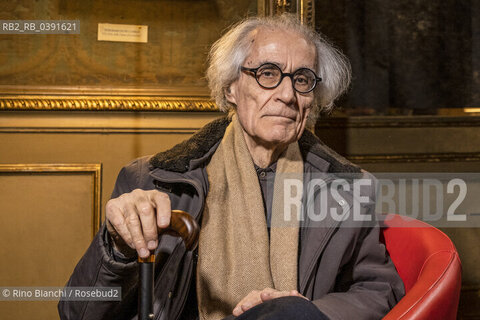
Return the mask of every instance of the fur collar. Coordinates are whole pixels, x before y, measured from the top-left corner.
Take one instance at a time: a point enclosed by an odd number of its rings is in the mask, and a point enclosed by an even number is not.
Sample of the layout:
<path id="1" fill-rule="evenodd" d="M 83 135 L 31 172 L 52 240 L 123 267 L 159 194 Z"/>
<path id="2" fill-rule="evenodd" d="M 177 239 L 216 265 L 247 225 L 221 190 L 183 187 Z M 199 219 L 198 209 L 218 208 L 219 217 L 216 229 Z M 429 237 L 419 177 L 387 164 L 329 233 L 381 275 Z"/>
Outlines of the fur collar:
<path id="1" fill-rule="evenodd" d="M 231 121 L 229 117 L 222 117 L 211 122 L 206 125 L 189 139 L 178 144 L 166 151 L 154 155 L 150 160 L 150 164 L 155 168 L 182 173 L 189 170 L 191 160 L 201 158 L 213 148 L 222 138 L 227 127 Z M 334 173 L 344 172 L 345 173 L 359 173 L 361 169 L 347 160 L 325 145 L 321 140 L 308 130 L 305 130 L 299 141 L 299 146 L 305 160 L 307 153 L 312 153 L 327 161 L 330 165 L 328 171 Z"/>

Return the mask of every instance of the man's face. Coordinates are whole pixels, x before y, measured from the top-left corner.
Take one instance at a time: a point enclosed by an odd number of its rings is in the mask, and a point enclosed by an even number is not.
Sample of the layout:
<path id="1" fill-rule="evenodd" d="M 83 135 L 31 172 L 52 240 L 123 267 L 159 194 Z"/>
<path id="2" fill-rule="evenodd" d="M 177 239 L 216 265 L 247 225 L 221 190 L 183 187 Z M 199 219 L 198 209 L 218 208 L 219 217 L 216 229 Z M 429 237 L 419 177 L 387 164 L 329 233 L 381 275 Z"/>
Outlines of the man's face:
<path id="1" fill-rule="evenodd" d="M 302 95 L 293 89 L 292 82 L 288 76 L 284 78 L 278 87 L 271 89 L 262 88 L 256 81 L 252 72 L 241 72 L 239 79 L 232 84 L 226 94 L 227 100 L 235 104 L 239 120 L 246 133 L 257 145 L 271 146 L 286 145 L 299 139 L 304 130 L 307 117 L 310 111 L 314 97 L 313 91 Z M 254 31 L 252 49 L 243 66 L 249 68 L 256 68 L 267 62 L 275 64 L 284 72 L 291 73 L 300 68 L 308 68 L 315 71 L 316 50 L 314 46 L 295 33 L 286 31 L 260 28 Z"/>

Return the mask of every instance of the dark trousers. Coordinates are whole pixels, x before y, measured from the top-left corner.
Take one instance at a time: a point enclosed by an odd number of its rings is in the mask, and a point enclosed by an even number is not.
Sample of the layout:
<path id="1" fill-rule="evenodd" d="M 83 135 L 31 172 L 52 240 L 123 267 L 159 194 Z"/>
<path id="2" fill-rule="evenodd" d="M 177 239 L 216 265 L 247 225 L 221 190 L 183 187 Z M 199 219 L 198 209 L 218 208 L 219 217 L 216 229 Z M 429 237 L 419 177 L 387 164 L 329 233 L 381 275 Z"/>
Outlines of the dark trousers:
<path id="1" fill-rule="evenodd" d="M 328 320 L 328 318 L 311 302 L 300 297 L 290 296 L 270 300 L 260 304 L 248 310 L 236 318 L 232 315 L 223 320 L 290 320 L 294 319 L 309 320 Z"/>

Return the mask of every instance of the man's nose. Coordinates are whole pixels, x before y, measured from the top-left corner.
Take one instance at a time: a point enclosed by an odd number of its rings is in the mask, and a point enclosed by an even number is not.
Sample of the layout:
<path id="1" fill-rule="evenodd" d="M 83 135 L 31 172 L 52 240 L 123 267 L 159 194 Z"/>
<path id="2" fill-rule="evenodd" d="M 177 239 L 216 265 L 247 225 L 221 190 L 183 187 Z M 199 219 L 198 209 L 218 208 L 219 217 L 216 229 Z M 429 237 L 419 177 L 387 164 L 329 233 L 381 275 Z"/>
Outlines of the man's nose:
<path id="1" fill-rule="evenodd" d="M 279 92 L 279 97 L 284 103 L 289 104 L 290 104 L 295 101 L 296 97 L 294 88 L 293 87 L 293 81 L 291 77 L 289 76 L 285 76 L 282 80 L 280 84 L 277 88 Z"/>

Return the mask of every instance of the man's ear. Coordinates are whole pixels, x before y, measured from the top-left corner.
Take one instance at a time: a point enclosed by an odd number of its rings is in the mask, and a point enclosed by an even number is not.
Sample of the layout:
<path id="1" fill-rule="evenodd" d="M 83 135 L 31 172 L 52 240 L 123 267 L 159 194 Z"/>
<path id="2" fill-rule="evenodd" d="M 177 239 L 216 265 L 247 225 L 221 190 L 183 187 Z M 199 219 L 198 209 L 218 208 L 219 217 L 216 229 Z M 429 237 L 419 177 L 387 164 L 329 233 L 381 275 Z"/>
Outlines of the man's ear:
<path id="1" fill-rule="evenodd" d="M 228 88 L 224 89 L 224 93 L 227 101 L 234 105 L 236 105 L 236 85 L 237 83 L 235 82 L 231 84 L 230 85 Z"/>

